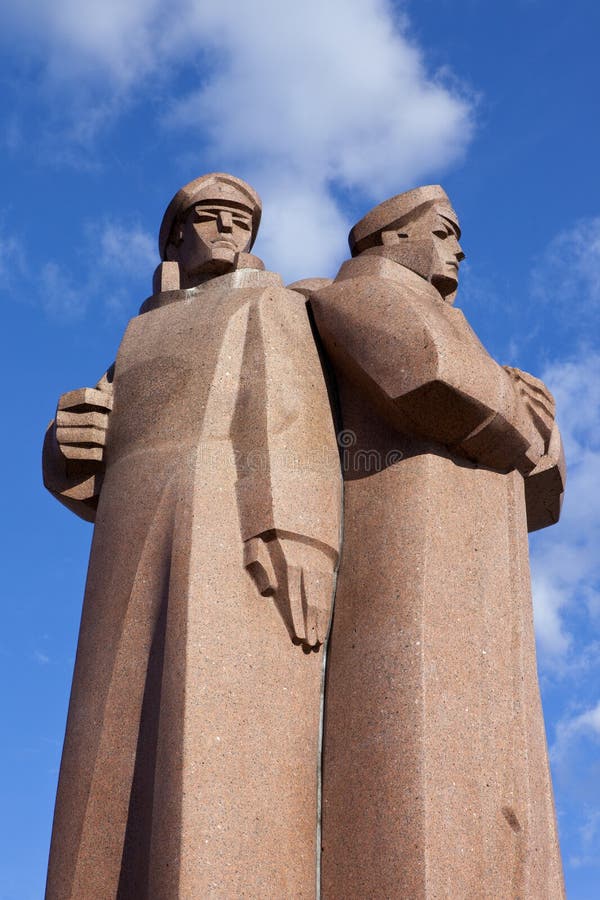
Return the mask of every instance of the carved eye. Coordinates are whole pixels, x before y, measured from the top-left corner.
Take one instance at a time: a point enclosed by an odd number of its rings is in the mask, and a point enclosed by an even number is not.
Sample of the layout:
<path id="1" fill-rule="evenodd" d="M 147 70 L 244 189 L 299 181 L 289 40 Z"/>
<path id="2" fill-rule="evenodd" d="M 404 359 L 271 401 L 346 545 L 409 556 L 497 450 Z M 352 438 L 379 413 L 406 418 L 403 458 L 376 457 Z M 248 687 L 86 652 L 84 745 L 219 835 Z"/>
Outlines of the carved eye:
<path id="1" fill-rule="evenodd" d="M 433 230 L 433 234 L 436 236 L 441 237 L 439 238 L 444 239 L 448 237 L 450 233 L 447 229 L 441 227 Z"/>
<path id="2" fill-rule="evenodd" d="M 251 223 L 247 219 L 243 219 L 235 217 L 234 216 L 233 221 L 235 225 L 245 230 L 249 231 L 251 228 Z"/>
<path id="3" fill-rule="evenodd" d="M 208 209 L 204 207 L 195 207 L 195 212 L 196 222 L 205 222 L 214 221 L 217 219 L 218 213 L 215 211 Z"/>
<path id="4" fill-rule="evenodd" d="M 401 241 L 399 240 L 408 238 L 408 234 L 392 230 L 381 231 L 381 238 L 380 238 L 382 246 L 393 246 L 398 244 Z"/>

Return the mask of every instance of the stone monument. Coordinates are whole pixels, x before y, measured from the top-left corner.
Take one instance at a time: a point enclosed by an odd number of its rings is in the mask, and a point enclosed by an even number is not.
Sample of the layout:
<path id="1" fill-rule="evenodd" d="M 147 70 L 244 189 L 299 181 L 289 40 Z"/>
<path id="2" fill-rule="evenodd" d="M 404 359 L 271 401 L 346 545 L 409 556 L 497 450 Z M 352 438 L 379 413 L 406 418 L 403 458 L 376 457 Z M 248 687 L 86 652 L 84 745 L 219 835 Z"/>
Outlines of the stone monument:
<path id="1" fill-rule="evenodd" d="M 198 178 L 176 194 L 163 219 L 154 292 L 128 326 L 115 362 L 96 386 L 63 394 L 44 444 L 44 481 L 55 497 L 95 526 L 55 813 L 47 891 L 50 900 L 210 898 L 551 898 L 564 896 L 536 667 L 526 533 L 558 520 L 565 470 L 552 396 L 537 378 L 494 362 L 453 303 L 462 256 L 458 219 L 440 186 L 417 188 L 374 207 L 350 232 L 351 255 L 334 280 L 310 279 L 287 287 L 250 252 L 260 221 L 260 202 L 252 187 L 227 174 Z M 335 586 L 335 607 L 327 655 L 324 711 L 321 687 Z"/>
<path id="2" fill-rule="evenodd" d="M 215 173 L 183 187 L 167 209 L 160 232 L 161 265 L 155 277 L 155 292 L 128 326 L 114 365 L 95 387 L 63 394 L 47 435 L 44 456 L 44 483 L 61 501 L 95 525 L 56 805 L 47 888 L 50 900 L 115 898 L 312 897 L 315 890 L 317 783 L 323 644 L 329 625 L 340 530 L 341 488 L 336 439 L 326 386 L 303 295 L 288 290 L 249 252 L 259 225 L 261 203 L 253 190 L 237 178 Z"/>
<path id="3" fill-rule="evenodd" d="M 331 285 L 314 293 L 312 305 L 320 337 L 335 370 L 345 447 L 344 542 L 327 668 L 323 771 L 323 896 L 329 898 L 562 898 L 562 875 L 537 678 L 526 533 L 558 519 L 564 479 L 564 464 L 551 395 L 538 379 L 494 363 L 458 309 L 452 307 L 462 258 L 458 220 L 443 189 L 431 185 L 394 197 L 369 212 L 350 232 L 352 254 Z"/>

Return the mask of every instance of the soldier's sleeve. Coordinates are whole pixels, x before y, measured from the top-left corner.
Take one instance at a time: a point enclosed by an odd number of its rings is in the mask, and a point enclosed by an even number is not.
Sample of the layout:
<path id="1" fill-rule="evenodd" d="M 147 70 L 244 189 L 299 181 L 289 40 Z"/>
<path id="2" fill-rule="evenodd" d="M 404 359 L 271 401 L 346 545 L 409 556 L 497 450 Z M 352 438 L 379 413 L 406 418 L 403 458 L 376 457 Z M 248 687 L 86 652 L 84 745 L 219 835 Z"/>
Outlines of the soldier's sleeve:
<path id="1" fill-rule="evenodd" d="M 354 384 L 369 396 L 375 406 L 399 431 L 439 442 L 455 452 L 479 463 L 502 471 L 517 467 L 524 475 L 533 470 L 544 451 L 543 441 L 528 418 L 509 374 L 490 357 L 469 327 L 461 312 L 443 304 L 432 287 L 423 282 L 422 290 L 414 290 L 412 272 L 406 286 L 385 278 L 353 277 L 337 281 L 312 296 L 311 302 L 320 336 L 329 356 Z"/>
<path id="2" fill-rule="evenodd" d="M 251 307 L 248 324 L 237 404 L 231 433 L 238 471 L 237 497 L 243 541 L 270 531 L 311 541 L 328 548 L 337 558 L 341 515 L 341 479 L 339 458 L 326 383 L 304 300 L 301 295 L 282 288 L 265 292 Z"/>

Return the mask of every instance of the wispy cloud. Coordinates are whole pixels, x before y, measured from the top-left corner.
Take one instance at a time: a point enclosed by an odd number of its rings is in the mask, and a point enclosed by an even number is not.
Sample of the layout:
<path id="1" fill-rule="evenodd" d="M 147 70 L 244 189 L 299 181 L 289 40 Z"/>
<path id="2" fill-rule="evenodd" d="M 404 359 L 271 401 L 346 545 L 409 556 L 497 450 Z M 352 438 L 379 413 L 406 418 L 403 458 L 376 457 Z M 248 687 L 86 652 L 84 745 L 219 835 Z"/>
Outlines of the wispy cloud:
<path id="1" fill-rule="evenodd" d="M 557 724 L 555 741 L 552 748 L 552 759 L 560 764 L 565 761 L 572 742 L 586 736 L 600 739 L 600 700 L 595 706 L 575 715 L 564 718 Z"/>
<path id="2" fill-rule="evenodd" d="M 600 559 L 598 553 L 600 542 L 600 353 L 588 352 L 574 359 L 549 366 L 541 375 L 556 397 L 558 421 L 561 427 L 568 465 L 568 481 L 562 518 L 559 525 L 534 537 L 532 544 L 532 568 L 537 634 L 544 666 L 552 668 L 566 666 L 573 643 L 568 617 L 574 615 L 579 623 L 586 617 L 588 625 L 587 633 L 590 639 L 600 623 Z M 579 640 L 577 651 L 579 658 L 584 650 Z"/>
<path id="3" fill-rule="evenodd" d="M 537 261 L 532 273 L 532 292 L 535 298 L 549 304 L 562 319 L 562 323 L 578 330 L 587 323 L 596 320 L 600 306 L 600 216 L 582 219 L 573 226 L 557 234 Z"/>
<path id="4" fill-rule="evenodd" d="M 21 277 L 25 270 L 25 251 L 22 241 L 17 235 L 11 234 L 5 226 L 0 217 L 0 289 L 6 289 L 11 287 L 15 279 Z"/>
<path id="5" fill-rule="evenodd" d="M 89 223 L 83 230 L 85 237 L 76 266 L 72 269 L 55 260 L 46 260 L 34 277 L 22 265 L 20 269 L 21 295 L 40 307 L 53 319 L 67 323 L 81 320 L 91 307 L 109 314 L 128 306 L 134 312 L 141 299 L 150 293 L 152 273 L 158 261 L 158 252 L 154 237 L 135 223 L 122 219 L 113 219 L 98 223 Z M 2 275 L 3 245 L 0 239 L 0 275 Z M 18 243 L 14 252 L 23 255 L 24 249 Z"/>
<path id="6" fill-rule="evenodd" d="M 72 118 L 61 139 L 87 144 L 134 98 L 158 87 L 164 99 L 162 121 L 167 128 L 191 132 L 214 168 L 229 169 L 253 182 L 269 207 L 259 248 L 271 266 L 279 268 L 290 278 L 328 273 L 345 251 L 346 221 L 344 200 L 358 196 L 365 205 L 427 179 L 436 179 L 465 152 L 473 132 L 473 101 L 447 72 L 434 72 L 411 34 L 409 20 L 391 0 L 307 0 L 302 5 L 260 0 L 250 3 L 206 4 L 185 0 L 178 4 L 176 16 L 168 0 L 132 0 L 126 4 L 113 0 L 26 0 L 3 13 L 5 29 L 19 29 L 41 53 L 53 91 L 66 91 L 71 101 L 62 106 Z"/>
<path id="7" fill-rule="evenodd" d="M 129 225 L 122 221 L 113 220 L 104 222 L 99 230 L 93 229 L 91 236 L 99 251 L 98 261 L 101 268 L 105 270 L 135 278 L 144 277 L 149 278 L 158 260 L 157 253 L 157 242 L 152 235 L 137 225 Z"/>
<path id="8" fill-rule="evenodd" d="M 114 0 L 22 0 L 17 4 L 6 4 L 1 12 L 4 26 L 19 32 L 22 39 L 29 39 L 44 55 L 47 73 L 56 81 L 86 76 L 90 79 L 110 79 L 112 88 L 123 87 L 148 72 L 162 60 L 156 58 L 155 50 L 161 22 L 167 10 L 167 3 L 150 0 L 129 0 L 127 4 Z"/>
<path id="9" fill-rule="evenodd" d="M 569 865 L 577 869 L 587 866 L 597 867 L 600 862 L 600 811 L 596 809 L 591 809 L 586 812 L 583 823 L 579 828 L 580 846 L 580 852 L 569 856 Z"/>
<path id="10" fill-rule="evenodd" d="M 533 265 L 530 286 L 533 297 L 546 305 L 546 328 L 551 321 L 562 336 L 562 357 L 547 365 L 541 376 L 555 395 L 568 468 L 568 481 L 560 525 L 532 537 L 532 571 L 537 634 L 543 672 L 562 676 L 600 667 L 596 661 L 600 631 L 600 561 L 597 548 L 600 544 L 600 354 L 592 339 L 597 329 L 597 318 L 600 305 L 600 216 L 580 220 L 555 236 Z"/>
<path id="11" fill-rule="evenodd" d="M 50 261 L 43 265 L 40 273 L 39 286 L 39 296 L 43 307 L 47 313 L 56 318 L 70 320 L 81 318 L 85 312 L 88 304 L 89 298 L 83 286 L 77 286 L 68 271 L 62 266 L 54 261 Z"/>
<path id="12" fill-rule="evenodd" d="M 600 701 L 576 712 L 572 711 L 563 717 L 556 726 L 554 741 L 549 751 L 555 778 L 560 787 L 564 805 L 563 814 L 563 843 L 570 848 L 568 862 L 573 868 L 600 867 L 600 794 L 597 770 L 598 748 L 600 744 Z"/>
<path id="13" fill-rule="evenodd" d="M 435 173 L 435 177 L 462 155 L 472 135 L 472 109 L 469 102 L 439 76 L 428 71 L 422 52 L 410 38 L 408 21 L 394 14 L 392 5 L 382 0 L 337 0 L 293 5 L 261 0 L 254 4 L 229 7 L 213 5 L 194 22 L 204 36 L 204 46 L 212 49 L 210 76 L 174 103 L 165 119 L 172 127 L 200 133 L 215 164 L 242 172 L 263 194 L 268 211 L 267 224 L 258 247 L 268 260 L 275 260 L 289 277 L 326 274 L 346 252 L 345 239 L 350 222 L 345 220 L 343 199 L 352 194 L 364 203 L 398 192 Z"/>

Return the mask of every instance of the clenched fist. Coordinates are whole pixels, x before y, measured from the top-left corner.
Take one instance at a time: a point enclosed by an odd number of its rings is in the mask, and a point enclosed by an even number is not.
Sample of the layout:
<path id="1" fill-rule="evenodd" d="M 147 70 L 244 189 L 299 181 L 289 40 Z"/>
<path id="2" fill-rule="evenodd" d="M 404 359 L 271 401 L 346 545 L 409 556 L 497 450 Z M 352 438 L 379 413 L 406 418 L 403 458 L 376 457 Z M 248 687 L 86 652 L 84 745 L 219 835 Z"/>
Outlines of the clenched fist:
<path id="1" fill-rule="evenodd" d="M 55 422 L 56 426 L 56 439 L 61 452 L 69 464 L 85 464 L 92 469 L 96 467 L 102 462 L 105 448 L 109 414 L 112 408 L 113 399 L 111 394 L 94 388 L 81 388 L 62 395 L 58 404 Z"/>

